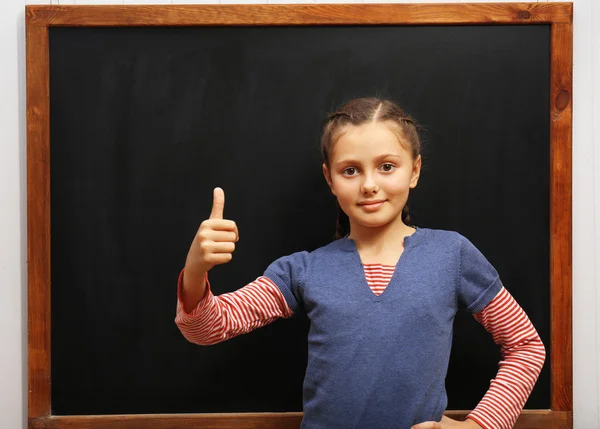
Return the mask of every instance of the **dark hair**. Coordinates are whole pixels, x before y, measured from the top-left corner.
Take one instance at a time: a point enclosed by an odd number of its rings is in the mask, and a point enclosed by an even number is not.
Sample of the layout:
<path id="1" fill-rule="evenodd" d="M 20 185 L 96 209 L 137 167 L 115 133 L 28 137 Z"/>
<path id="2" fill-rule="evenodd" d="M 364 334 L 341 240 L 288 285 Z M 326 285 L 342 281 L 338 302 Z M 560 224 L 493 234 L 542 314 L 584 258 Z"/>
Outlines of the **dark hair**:
<path id="1" fill-rule="evenodd" d="M 323 161 L 329 169 L 330 154 L 335 144 L 341 135 L 345 126 L 349 125 L 358 126 L 370 122 L 386 122 L 391 125 L 390 129 L 396 134 L 400 142 L 411 153 L 413 161 L 417 159 L 421 151 L 421 142 L 419 136 L 420 127 L 412 117 L 407 114 L 396 104 L 392 101 L 373 97 L 359 98 L 351 100 L 329 115 L 324 125 L 321 140 L 321 149 Z M 341 238 L 350 232 L 349 218 L 337 203 L 338 213 L 336 225 L 336 238 Z M 407 203 L 402 211 L 402 219 L 404 223 L 411 223 Z"/>

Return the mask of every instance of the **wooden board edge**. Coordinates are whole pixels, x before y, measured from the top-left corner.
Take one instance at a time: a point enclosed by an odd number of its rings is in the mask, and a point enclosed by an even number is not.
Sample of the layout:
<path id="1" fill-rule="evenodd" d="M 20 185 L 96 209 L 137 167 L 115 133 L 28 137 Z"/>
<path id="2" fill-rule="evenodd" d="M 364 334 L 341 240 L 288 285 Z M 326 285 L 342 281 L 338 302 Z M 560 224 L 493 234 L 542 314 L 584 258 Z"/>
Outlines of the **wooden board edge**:
<path id="1" fill-rule="evenodd" d="M 27 236 L 28 274 L 28 416 L 46 416 L 50 414 L 50 180 L 49 127 L 49 73 L 48 28 L 26 25 L 26 82 L 27 162 L 27 218 L 28 232 Z"/>
<path id="2" fill-rule="evenodd" d="M 571 24 L 552 24 L 551 29 L 551 46 L 550 135 L 551 144 L 550 151 L 550 186 L 550 232 L 551 306 L 550 310 L 551 326 L 550 362 L 551 366 L 551 409 L 558 411 L 573 411 L 573 379 L 572 334 L 572 101 L 573 37 Z"/>
<path id="3" fill-rule="evenodd" d="M 89 416 L 54 416 L 30 420 L 30 428 L 63 429 L 89 429 L 93 428 L 112 429 L 130 429 L 142 427 L 146 429 L 163 429 L 175 427 L 183 429 L 196 428 L 215 429 L 297 429 L 300 425 L 302 413 L 250 413 L 246 414 L 189 414 L 131 415 Z M 553 429 L 572 429 L 572 413 L 547 410 L 524 410 L 513 428 L 518 429 L 532 429 L 536 428 Z M 464 420 L 469 411 L 449 411 L 445 414 L 453 419 Z"/>
<path id="4" fill-rule="evenodd" d="M 231 26 L 324 25 L 450 25 L 473 24 L 523 24 L 572 23 L 572 3 L 531 3 L 503 3 L 405 4 L 309 4 L 193 5 L 88 5 L 54 6 L 32 5 L 26 7 L 26 16 L 31 25 L 42 26 L 204 26 L 227 25 Z"/>

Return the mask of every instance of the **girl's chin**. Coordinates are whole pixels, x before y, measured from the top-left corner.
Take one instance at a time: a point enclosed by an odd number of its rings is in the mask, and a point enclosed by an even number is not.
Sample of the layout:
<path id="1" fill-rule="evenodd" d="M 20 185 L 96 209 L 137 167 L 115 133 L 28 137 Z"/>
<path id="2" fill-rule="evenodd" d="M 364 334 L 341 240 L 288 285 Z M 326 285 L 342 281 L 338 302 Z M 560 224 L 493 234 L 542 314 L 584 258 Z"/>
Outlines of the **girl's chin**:
<path id="1" fill-rule="evenodd" d="M 371 228 L 379 228 L 384 227 L 397 222 L 401 222 L 401 212 L 396 216 L 391 216 L 388 214 L 380 213 L 375 214 L 356 216 L 353 223 L 360 227 Z"/>
<path id="2" fill-rule="evenodd" d="M 361 219 L 360 221 L 354 222 L 361 227 L 368 228 L 379 228 L 384 227 L 392 223 L 393 223 L 394 219 L 383 219 L 379 220 L 371 219 L 367 220 Z"/>

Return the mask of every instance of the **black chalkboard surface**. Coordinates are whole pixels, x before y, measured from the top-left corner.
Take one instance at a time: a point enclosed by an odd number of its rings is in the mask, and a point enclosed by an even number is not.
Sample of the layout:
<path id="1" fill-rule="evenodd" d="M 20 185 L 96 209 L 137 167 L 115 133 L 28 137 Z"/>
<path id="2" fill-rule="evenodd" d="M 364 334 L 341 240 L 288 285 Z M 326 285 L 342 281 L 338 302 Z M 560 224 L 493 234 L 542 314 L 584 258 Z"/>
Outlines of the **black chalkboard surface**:
<path id="1" fill-rule="evenodd" d="M 282 411 L 300 411 L 302 378 L 306 359 L 306 319 L 281 320 L 254 332 L 211 347 L 192 346 L 175 327 L 176 281 L 195 231 L 210 212 L 213 187 L 222 186 L 226 193 L 225 217 L 237 221 L 241 236 L 232 262 L 210 272 L 214 293 L 230 292 L 257 278 L 272 260 L 297 250 L 312 249 L 330 242 L 334 233 L 336 205 L 322 177 L 318 142 L 325 114 L 352 97 L 377 95 L 395 100 L 425 126 L 422 179 L 409 201 L 414 225 L 459 231 L 473 242 L 498 270 L 504 283 L 532 319 L 545 344 L 549 345 L 549 178 L 550 34 L 548 25 L 304 27 L 50 28 L 51 252 L 51 342 L 52 413 L 56 415 L 87 414 Z M 447 382 L 450 409 L 472 409 L 485 392 L 501 357 L 490 336 L 466 313 L 456 319 L 454 345 Z M 549 357 L 526 408 L 550 408 Z"/>

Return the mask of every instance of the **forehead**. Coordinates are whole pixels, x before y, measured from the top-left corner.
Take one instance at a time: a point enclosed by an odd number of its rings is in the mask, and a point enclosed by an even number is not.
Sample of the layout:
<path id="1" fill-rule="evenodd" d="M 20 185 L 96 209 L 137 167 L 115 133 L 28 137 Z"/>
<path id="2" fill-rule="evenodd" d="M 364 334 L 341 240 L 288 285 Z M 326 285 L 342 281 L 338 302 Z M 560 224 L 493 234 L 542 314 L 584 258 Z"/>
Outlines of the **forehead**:
<path id="1" fill-rule="evenodd" d="M 399 131 L 393 125 L 380 122 L 372 122 L 356 126 L 352 125 L 347 125 L 342 129 L 339 137 L 334 145 L 331 158 L 362 157 L 376 156 L 383 153 L 387 153 L 410 157 L 410 152 L 399 136 Z"/>

